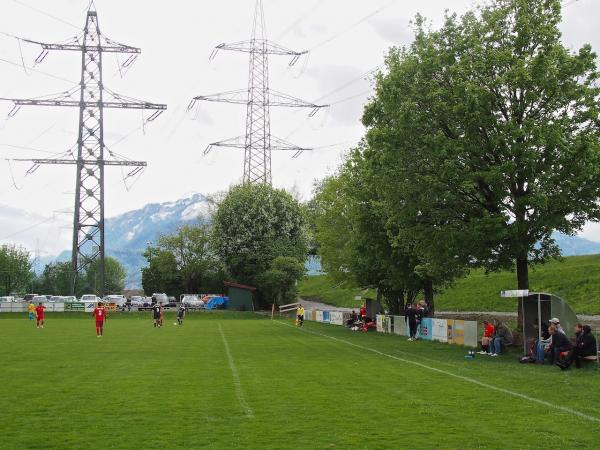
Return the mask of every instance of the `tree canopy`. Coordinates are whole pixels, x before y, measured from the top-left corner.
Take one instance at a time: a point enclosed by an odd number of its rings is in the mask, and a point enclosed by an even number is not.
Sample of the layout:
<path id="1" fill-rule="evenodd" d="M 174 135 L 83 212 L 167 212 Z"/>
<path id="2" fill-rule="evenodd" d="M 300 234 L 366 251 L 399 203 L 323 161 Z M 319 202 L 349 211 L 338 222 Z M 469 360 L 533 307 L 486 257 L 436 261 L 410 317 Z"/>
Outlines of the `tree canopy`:
<path id="1" fill-rule="evenodd" d="M 277 270 L 286 274 L 284 278 L 290 277 L 298 279 L 296 268 L 288 259 L 277 259 L 282 257 L 294 259 L 304 265 L 308 250 L 308 238 L 304 213 L 298 202 L 287 192 L 263 184 L 234 186 L 219 204 L 213 218 L 213 234 L 212 243 L 213 247 L 222 260 L 228 272 L 234 281 L 258 287 L 264 297 L 267 292 L 273 292 L 272 281 L 277 278 L 277 274 L 268 271 Z M 277 268 L 273 263 L 278 260 Z M 282 285 L 283 290 L 289 289 Z M 277 299 L 270 298 L 269 302 Z"/>
<path id="2" fill-rule="evenodd" d="M 560 40 L 561 5 L 559 0 L 495 0 L 461 17 L 448 14 L 440 30 L 429 30 L 423 17 L 416 17 L 416 38 L 410 47 L 391 49 L 386 59 L 386 71 L 377 77 L 375 96 L 365 109 L 363 121 L 367 128 L 368 157 L 381 168 L 378 175 L 386 203 L 393 211 L 393 221 L 399 224 L 397 237 L 410 236 L 421 249 L 428 247 L 436 254 L 440 242 L 443 256 L 492 270 L 517 266 L 518 288 L 528 289 L 528 263 L 544 261 L 560 253 L 552 237 L 554 230 L 573 235 L 587 220 L 600 220 L 600 170 L 599 119 L 596 56 L 587 44 L 576 52 L 569 51 Z"/>

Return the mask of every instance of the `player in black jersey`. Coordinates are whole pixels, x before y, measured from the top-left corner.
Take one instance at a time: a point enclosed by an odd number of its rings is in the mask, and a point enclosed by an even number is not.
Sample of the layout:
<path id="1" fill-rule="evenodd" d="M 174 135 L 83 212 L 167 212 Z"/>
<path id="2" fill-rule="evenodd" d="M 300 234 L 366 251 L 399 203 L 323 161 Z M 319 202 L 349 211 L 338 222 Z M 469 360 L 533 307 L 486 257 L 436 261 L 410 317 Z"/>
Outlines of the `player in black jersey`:
<path id="1" fill-rule="evenodd" d="M 183 304 L 179 307 L 177 315 L 177 322 L 179 325 L 183 325 L 183 320 L 185 316 L 186 310 L 185 306 Z"/>

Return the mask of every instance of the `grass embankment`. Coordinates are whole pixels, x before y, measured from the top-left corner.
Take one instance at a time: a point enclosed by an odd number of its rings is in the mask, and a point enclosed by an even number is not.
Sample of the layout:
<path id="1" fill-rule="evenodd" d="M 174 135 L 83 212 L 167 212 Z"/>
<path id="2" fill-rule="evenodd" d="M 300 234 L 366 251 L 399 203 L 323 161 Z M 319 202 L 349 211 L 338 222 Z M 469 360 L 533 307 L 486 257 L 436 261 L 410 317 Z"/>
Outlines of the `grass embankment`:
<path id="1" fill-rule="evenodd" d="M 554 261 L 530 269 L 530 291 L 550 292 L 566 300 L 577 313 L 586 314 L 600 314 L 600 255 L 566 257 L 561 261 Z M 500 290 L 516 289 L 516 275 L 511 272 L 502 272 L 486 274 L 481 270 L 474 270 L 466 278 L 459 280 L 451 287 L 438 294 L 435 305 L 438 310 L 459 311 L 516 311 L 516 299 L 500 298 Z M 372 291 L 364 292 L 359 288 L 345 284 L 336 287 L 325 275 L 305 278 L 299 285 L 300 297 L 315 297 L 326 303 L 338 306 L 356 307 L 361 303 L 353 299 L 357 295 L 374 298 L 376 294 Z"/>
<path id="2" fill-rule="evenodd" d="M 149 314 L 120 314 L 109 318 L 103 339 L 95 338 L 93 318 L 47 313 L 47 327 L 39 330 L 21 314 L 1 314 L 0 328 L 0 360 L 2 364 L 0 448 L 157 448 L 277 449 L 322 448 L 538 448 L 544 441 L 554 448 L 595 448 L 600 438 L 600 411 L 599 370 L 561 371 L 552 366 L 518 365 L 513 356 L 464 360 L 466 348 L 431 342 L 411 342 L 394 335 L 354 333 L 342 327 L 307 322 L 304 329 L 294 327 L 289 319 L 271 321 L 254 314 L 189 313 L 184 326 L 173 326 L 173 313 L 167 313 L 165 328 L 153 328 Z M 561 424 L 559 431 L 548 424 Z"/>

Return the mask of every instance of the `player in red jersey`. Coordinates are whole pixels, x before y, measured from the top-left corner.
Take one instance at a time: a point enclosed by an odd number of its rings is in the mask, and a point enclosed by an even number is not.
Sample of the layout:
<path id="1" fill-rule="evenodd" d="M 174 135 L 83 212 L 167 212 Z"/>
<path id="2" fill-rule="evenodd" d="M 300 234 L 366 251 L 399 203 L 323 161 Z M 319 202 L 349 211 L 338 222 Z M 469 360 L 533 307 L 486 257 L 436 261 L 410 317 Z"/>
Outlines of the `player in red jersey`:
<path id="1" fill-rule="evenodd" d="M 95 318 L 96 324 L 96 329 L 97 337 L 103 337 L 103 326 L 106 319 L 106 310 L 102 302 L 99 302 L 97 307 L 94 310 L 92 314 Z"/>
<path id="2" fill-rule="evenodd" d="M 37 328 L 44 328 L 44 314 L 45 306 L 40 302 L 36 308 L 35 307 L 36 317 L 36 324 Z"/>

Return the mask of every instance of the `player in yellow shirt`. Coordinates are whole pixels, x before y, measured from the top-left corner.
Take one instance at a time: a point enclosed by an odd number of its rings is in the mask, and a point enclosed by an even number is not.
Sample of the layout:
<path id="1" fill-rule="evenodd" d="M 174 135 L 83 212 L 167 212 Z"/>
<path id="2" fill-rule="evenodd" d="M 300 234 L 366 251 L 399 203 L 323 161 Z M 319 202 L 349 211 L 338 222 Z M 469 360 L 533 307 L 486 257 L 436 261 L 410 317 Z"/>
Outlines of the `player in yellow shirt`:
<path id="1" fill-rule="evenodd" d="M 301 326 L 303 326 L 304 317 L 305 311 L 303 306 L 301 305 L 303 304 L 299 304 L 297 310 L 297 314 L 296 325 Z"/>
<path id="2" fill-rule="evenodd" d="M 33 303 L 34 302 L 30 302 L 28 306 L 29 319 L 30 321 L 34 320 L 35 316 L 34 314 L 35 312 L 35 307 Z"/>

